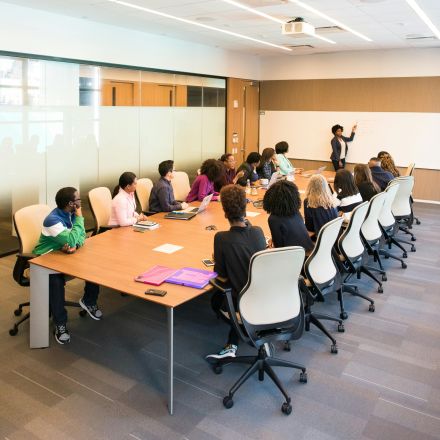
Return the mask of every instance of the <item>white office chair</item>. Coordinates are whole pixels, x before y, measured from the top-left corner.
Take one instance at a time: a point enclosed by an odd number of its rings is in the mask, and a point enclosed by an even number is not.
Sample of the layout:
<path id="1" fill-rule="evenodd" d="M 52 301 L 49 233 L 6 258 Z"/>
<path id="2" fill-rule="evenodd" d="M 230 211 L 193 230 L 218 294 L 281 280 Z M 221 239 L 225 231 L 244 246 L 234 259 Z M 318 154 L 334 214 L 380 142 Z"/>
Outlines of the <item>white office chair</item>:
<path id="1" fill-rule="evenodd" d="M 189 178 L 187 173 L 182 171 L 174 171 L 174 178 L 170 181 L 173 188 L 174 196 L 177 201 L 185 201 L 187 196 L 190 191 L 190 187 Z"/>
<path id="2" fill-rule="evenodd" d="M 379 251 L 381 245 L 382 233 L 378 220 L 386 197 L 386 193 L 382 192 L 370 198 L 369 205 L 366 217 L 361 227 L 361 235 L 367 250 L 368 254 L 373 256 L 373 260 L 379 264 L 379 268 L 371 266 L 364 266 L 370 271 L 376 271 L 382 275 L 382 281 L 386 281 L 387 277 L 380 258 Z M 378 293 L 383 293 L 383 288 L 382 284 L 378 279 L 374 277 L 375 281 L 379 284 Z"/>
<path id="3" fill-rule="evenodd" d="M 218 359 L 213 370 L 219 375 L 222 371 L 222 366 L 231 363 L 241 363 L 251 365 L 232 387 L 223 401 L 224 406 L 229 409 L 233 406 L 233 397 L 236 391 L 258 370 L 259 380 L 264 380 L 265 373 L 269 376 L 282 393 L 286 400 L 282 406 L 282 412 L 287 415 L 292 411 L 291 400 L 272 368 L 278 366 L 293 368 L 301 370 L 300 382 L 307 383 L 307 377 L 306 368 L 302 365 L 275 358 L 267 347 L 274 341 L 287 341 L 300 338 L 304 330 L 304 311 L 299 286 L 300 273 L 304 260 L 305 252 L 302 247 L 295 246 L 265 250 L 254 254 L 250 261 L 248 282 L 238 296 L 237 310 L 234 306 L 231 290 L 223 285 L 217 280 L 212 280 L 212 284 L 226 294 L 229 315 L 233 325 L 242 340 L 254 346 L 258 351 L 257 356 L 246 356 L 224 359 Z"/>
<path id="4" fill-rule="evenodd" d="M 93 189 L 89 191 L 88 196 L 89 204 L 92 214 L 94 218 L 95 225 L 93 235 L 95 235 L 108 229 L 110 229 L 113 227 L 108 225 L 110 219 L 111 211 L 112 198 L 110 190 L 106 187 L 99 187 Z"/>
<path id="5" fill-rule="evenodd" d="M 394 216 L 399 225 L 399 229 L 411 236 L 411 241 L 416 241 L 416 238 L 413 233 L 408 230 L 412 228 L 414 217 L 412 207 L 412 198 L 411 196 L 414 184 L 414 176 L 404 176 L 394 179 L 399 182 L 399 189 L 396 195 L 393 203 L 391 209 Z"/>
<path id="6" fill-rule="evenodd" d="M 361 273 L 366 274 L 374 280 L 378 281 L 366 266 L 368 255 L 361 237 L 360 230 L 368 211 L 369 203 L 365 201 L 352 210 L 350 221 L 338 241 L 338 248 L 340 252 L 339 256 L 340 266 L 342 270 L 346 275 L 343 281 L 342 288 L 343 292 L 350 292 L 352 295 L 360 297 L 370 302 L 369 311 L 374 313 L 375 309 L 374 300 L 367 296 L 360 293 L 358 287 L 348 283 L 351 277 L 356 274 L 358 279 L 361 277 Z M 345 311 L 341 310 L 340 318 L 346 319 L 347 315 Z"/>
<path id="7" fill-rule="evenodd" d="M 395 235 L 399 228 L 399 226 L 392 212 L 392 205 L 399 190 L 400 183 L 398 179 L 393 179 L 385 190 L 386 198 L 378 220 L 383 233 L 384 240 L 383 244 L 388 246 L 390 250 L 393 244 L 400 248 L 403 252 L 402 258 L 407 258 L 407 250 L 396 240 Z M 381 254 L 385 255 L 385 258 L 392 258 L 399 261 L 401 263 L 402 269 L 408 267 L 404 261 L 381 247 L 380 252 Z M 416 251 L 414 244 L 404 241 L 411 246 L 411 251 L 414 252 Z"/>
<path id="8" fill-rule="evenodd" d="M 148 178 L 141 178 L 137 180 L 136 195 L 139 203 L 141 207 L 142 212 L 147 215 L 149 214 L 149 200 L 151 191 L 153 187 L 153 182 Z"/>
<path id="9" fill-rule="evenodd" d="M 333 248 L 338 237 L 343 221 L 343 217 L 338 217 L 324 225 L 319 232 L 315 246 L 312 252 L 305 262 L 304 270 L 306 277 L 305 283 L 311 294 L 306 296 L 305 313 L 305 328 L 307 332 L 310 328 L 310 324 L 314 324 L 319 329 L 332 341 L 331 352 L 336 354 L 338 351 L 336 341 L 320 321 L 320 320 L 329 320 L 338 322 L 338 331 L 342 333 L 345 329 L 342 320 L 328 315 L 315 313 L 312 312 L 311 308 L 315 300 L 319 300 L 323 301 L 325 295 L 329 293 L 337 292 L 342 314 L 343 310 L 342 286 L 340 274 L 333 258 Z"/>

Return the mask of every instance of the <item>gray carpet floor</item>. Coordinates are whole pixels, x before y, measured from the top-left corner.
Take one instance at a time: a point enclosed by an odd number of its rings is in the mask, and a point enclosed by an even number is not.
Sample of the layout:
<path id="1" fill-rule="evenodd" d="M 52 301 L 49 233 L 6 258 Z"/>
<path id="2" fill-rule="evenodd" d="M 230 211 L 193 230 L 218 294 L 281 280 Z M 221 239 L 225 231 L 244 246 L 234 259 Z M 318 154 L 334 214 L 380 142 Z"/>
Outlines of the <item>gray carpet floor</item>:
<path id="1" fill-rule="evenodd" d="M 7 332 L 14 320 L 13 311 L 17 304 L 27 299 L 28 291 L 16 285 L 12 278 L 13 256 L 0 259 L 0 439 L 108 439 L 145 440 L 284 439 L 307 440 L 354 439 L 386 440 L 440 439 L 440 206 L 416 204 L 416 212 L 423 223 L 413 229 L 417 237 L 417 252 L 408 254 L 406 271 L 396 261 L 384 260 L 388 275 L 383 294 L 377 294 L 373 283 L 364 278 L 360 284 L 362 292 L 372 295 L 376 302 L 376 313 L 369 313 L 366 301 L 346 295 L 346 307 L 349 314 L 345 334 L 337 333 L 335 324 L 326 324 L 338 341 L 339 354 L 331 354 L 329 340 L 313 328 L 294 344 L 290 353 L 278 348 L 276 356 L 306 364 L 309 380 L 307 384 L 298 383 L 298 373 L 283 368 L 276 371 L 293 398 L 293 413 L 287 417 L 280 412 L 283 397 L 269 379 L 259 382 L 257 377 L 250 379 L 235 396 L 233 409 L 225 410 L 221 400 L 245 367 L 237 365 L 226 367 L 221 375 L 215 375 L 204 360 L 204 355 L 217 350 L 226 339 L 227 329 L 210 311 L 209 294 L 176 309 L 175 317 L 175 416 L 168 416 L 166 405 L 166 316 L 162 308 L 103 289 L 99 300 L 106 317 L 101 322 L 79 317 L 77 309 L 69 309 L 69 327 L 73 341 L 68 346 L 59 346 L 52 338 L 50 349 L 29 350 L 28 322 L 14 338 Z M 74 280 L 68 283 L 68 299 L 80 299 L 83 282 Z M 338 304 L 335 297 L 328 298 L 315 309 L 338 314 Z M 251 347 L 241 346 L 238 353 L 253 353 Z"/>

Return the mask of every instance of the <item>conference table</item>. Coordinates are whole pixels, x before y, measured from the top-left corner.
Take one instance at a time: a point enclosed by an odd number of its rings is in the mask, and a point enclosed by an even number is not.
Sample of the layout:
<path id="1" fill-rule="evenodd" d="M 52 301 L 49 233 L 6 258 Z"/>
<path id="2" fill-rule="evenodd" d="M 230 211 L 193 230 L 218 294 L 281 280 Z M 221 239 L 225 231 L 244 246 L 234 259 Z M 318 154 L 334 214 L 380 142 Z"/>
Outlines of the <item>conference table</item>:
<path id="1" fill-rule="evenodd" d="M 165 219 L 163 212 L 150 217 L 159 223 L 160 227 L 143 233 L 135 232 L 132 227 L 115 228 L 89 238 L 84 246 L 80 248 L 73 254 L 66 254 L 59 251 L 49 253 L 30 260 L 30 348 L 44 348 L 49 346 L 49 275 L 59 273 L 84 280 L 164 306 L 167 314 L 168 371 L 167 375 L 168 389 L 167 401 L 169 413 L 173 415 L 174 349 L 174 309 L 183 304 L 205 293 L 210 287 L 198 289 L 166 283 L 159 287 L 168 293 L 162 297 L 148 295 L 144 293 L 148 286 L 134 281 L 135 277 L 156 265 L 161 265 L 176 269 L 187 267 L 206 269 L 201 259 L 212 258 L 213 248 L 213 240 L 216 230 L 229 230 L 229 223 L 225 217 L 220 203 L 211 202 L 207 209 L 188 221 Z M 270 236 L 267 220 L 267 215 L 263 209 L 256 208 L 251 201 L 247 207 L 247 217 L 253 225 L 262 227 L 266 236 Z M 308 178 L 297 174 L 295 181 L 302 194 L 307 186 Z M 181 248 L 172 253 L 160 252 L 154 249 L 165 244 L 170 244 Z M 247 196 L 253 201 L 262 199 L 266 190 L 258 187 L 256 195 Z M 331 178 L 334 173 L 324 172 L 325 176 Z"/>

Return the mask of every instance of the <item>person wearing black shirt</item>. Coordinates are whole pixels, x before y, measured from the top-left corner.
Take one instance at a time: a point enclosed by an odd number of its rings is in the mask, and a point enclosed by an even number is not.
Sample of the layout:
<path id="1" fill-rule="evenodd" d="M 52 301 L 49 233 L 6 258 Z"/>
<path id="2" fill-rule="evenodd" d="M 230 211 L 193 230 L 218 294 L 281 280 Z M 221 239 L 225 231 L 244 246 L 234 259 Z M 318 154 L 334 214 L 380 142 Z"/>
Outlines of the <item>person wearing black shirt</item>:
<path id="1" fill-rule="evenodd" d="M 149 201 L 149 210 L 153 212 L 168 212 L 187 208 L 187 203 L 183 202 L 179 202 L 175 200 L 174 194 L 171 182 L 174 176 L 174 162 L 171 160 L 167 160 L 160 163 L 158 167 L 158 170 L 161 177 L 158 182 L 155 183 L 151 191 Z"/>
<path id="2" fill-rule="evenodd" d="M 367 165 L 363 164 L 357 164 L 354 168 L 354 177 L 355 183 L 358 188 L 363 200 L 368 201 L 375 195 L 381 192 L 380 188 L 374 180 L 373 180 L 370 169 Z"/>
<path id="3" fill-rule="evenodd" d="M 308 255 L 314 246 L 309 236 L 302 217 L 300 213 L 301 201 L 300 195 L 297 186 L 293 183 L 287 180 L 283 180 L 276 183 L 269 188 L 266 193 L 263 200 L 263 208 L 270 214 L 268 221 L 272 237 L 272 243 L 273 247 L 302 246 Z"/>
<path id="4" fill-rule="evenodd" d="M 248 179 L 251 184 L 257 181 L 259 177 L 256 169 L 260 161 L 261 157 L 258 152 L 251 152 L 247 157 L 245 162 L 241 164 L 237 171 L 237 174 L 243 170 L 243 175 L 237 181 L 238 184 L 242 186 L 246 186 Z"/>
<path id="5" fill-rule="evenodd" d="M 214 259 L 215 263 L 214 270 L 218 275 L 219 279 L 223 280 L 231 286 L 233 299 L 235 303 L 239 294 L 246 284 L 248 279 L 249 264 L 252 256 L 256 253 L 266 248 L 266 243 L 262 228 L 250 225 L 245 218 L 246 214 L 246 196 L 243 188 L 236 185 L 227 185 L 221 189 L 220 197 L 223 209 L 231 227 L 229 231 L 217 232 L 214 238 Z M 211 300 L 214 311 L 231 326 L 227 343 L 219 353 L 206 356 L 207 362 L 215 362 L 219 359 L 227 357 L 235 357 L 239 341 L 239 337 L 226 316 L 226 300 L 223 292 L 215 291 Z"/>
<path id="6" fill-rule="evenodd" d="M 308 231 L 313 234 L 311 239 L 316 240 L 318 234 L 322 226 L 334 219 L 338 217 L 338 212 L 334 206 L 335 202 L 332 196 L 330 189 L 326 180 L 322 175 L 316 174 L 311 177 L 305 193 L 304 206 L 304 210 L 305 224 Z"/>

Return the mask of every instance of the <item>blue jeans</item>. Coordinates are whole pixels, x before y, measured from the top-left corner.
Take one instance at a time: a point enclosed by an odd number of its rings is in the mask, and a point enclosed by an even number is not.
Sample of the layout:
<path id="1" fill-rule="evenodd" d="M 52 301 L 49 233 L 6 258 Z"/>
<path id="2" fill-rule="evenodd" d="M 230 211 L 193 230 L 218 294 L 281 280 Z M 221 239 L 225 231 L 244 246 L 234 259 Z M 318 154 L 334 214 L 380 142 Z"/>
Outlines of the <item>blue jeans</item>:
<path id="1" fill-rule="evenodd" d="M 63 274 L 54 274 L 49 276 L 49 306 L 53 319 L 54 325 L 65 325 L 67 321 L 67 312 L 64 306 L 65 304 L 65 278 Z M 86 282 L 85 284 L 83 300 L 86 305 L 90 306 L 96 304 L 99 293 L 99 287 L 97 284 Z"/>

